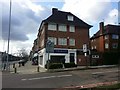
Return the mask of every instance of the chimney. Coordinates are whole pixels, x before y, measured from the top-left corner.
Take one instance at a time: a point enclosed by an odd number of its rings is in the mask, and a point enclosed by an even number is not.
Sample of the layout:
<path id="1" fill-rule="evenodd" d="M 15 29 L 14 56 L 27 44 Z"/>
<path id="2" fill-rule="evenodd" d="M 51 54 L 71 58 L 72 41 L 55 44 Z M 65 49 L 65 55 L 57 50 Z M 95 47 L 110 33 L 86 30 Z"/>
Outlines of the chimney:
<path id="1" fill-rule="evenodd" d="M 100 22 L 99 26 L 100 28 L 100 34 L 103 34 L 104 30 L 104 22 Z"/>
<path id="2" fill-rule="evenodd" d="M 54 14 L 59 10 L 57 8 L 52 8 L 52 14 Z"/>

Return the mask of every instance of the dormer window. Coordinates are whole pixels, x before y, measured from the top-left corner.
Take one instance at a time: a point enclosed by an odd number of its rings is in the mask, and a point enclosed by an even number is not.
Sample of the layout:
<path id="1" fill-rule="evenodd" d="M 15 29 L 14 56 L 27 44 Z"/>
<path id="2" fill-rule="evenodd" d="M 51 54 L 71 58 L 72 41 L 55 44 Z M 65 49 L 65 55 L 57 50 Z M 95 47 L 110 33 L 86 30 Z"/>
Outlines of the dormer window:
<path id="1" fill-rule="evenodd" d="M 67 17 L 68 21 L 73 21 L 73 16 L 69 15 Z"/>

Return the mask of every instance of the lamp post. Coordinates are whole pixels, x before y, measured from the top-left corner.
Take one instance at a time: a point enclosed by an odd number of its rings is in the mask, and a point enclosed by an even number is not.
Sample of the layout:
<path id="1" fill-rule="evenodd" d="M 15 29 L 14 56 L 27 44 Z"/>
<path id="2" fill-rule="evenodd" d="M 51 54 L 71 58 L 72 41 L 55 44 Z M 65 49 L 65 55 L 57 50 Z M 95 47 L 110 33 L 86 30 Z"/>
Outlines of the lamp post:
<path id="1" fill-rule="evenodd" d="M 9 28 L 8 35 L 8 39 L 7 52 L 7 56 L 6 67 L 7 65 L 6 69 L 8 72 L 10 68 L 9 65 L 9 47 L 10 39 L 10 35 L 11 23 L 11 3 L 12 5 L 11 0 L 10 1 L 10 5 L 9 18 Z"/>

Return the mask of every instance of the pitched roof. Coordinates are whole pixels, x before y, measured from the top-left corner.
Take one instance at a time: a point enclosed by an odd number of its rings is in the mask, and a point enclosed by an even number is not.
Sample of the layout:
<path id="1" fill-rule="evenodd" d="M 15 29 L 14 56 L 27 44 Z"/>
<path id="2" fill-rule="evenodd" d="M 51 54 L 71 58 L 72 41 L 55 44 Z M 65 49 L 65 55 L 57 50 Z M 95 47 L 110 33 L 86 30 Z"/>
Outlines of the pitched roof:
<path id="1" fill-rule="evenodd" d="M 100 30 L 95 34 L 91 37 L 91 39 L 99 37 L 103 35 L 110 34 L 119 34 L 120 36 L 120 25 L 113 25 L 109 24 L 105 26 L 104 27 L 104 31 L 101 35 L 100 32 Z"/>
<path id="2" fill-rule="evenodd" d="M 120 26 L 118 25 L 111 25 L 109 24 L 105 26 L 105 30 L 106 28 L 105 33 L 106 34 L 120 34 Z"/>
<path id="3" fill-rule="evenodd" d="M 50 22 L 55 23 L 65 24 L 72 25 L 73 25 L 86 28 L 91 28 L 92 26 L 86 23 L 71 13 L 70 12 L 66 12 L 60 11 L 56 9 L 55 10 L 55 11 L 52 11 L 55 13 L 51 13 L 53 14 L 46 19 L 42 21 L 48 23 Z M 67 16 L 73 16 L 74 20 L 73 21 L 69 21 L 67 20 Z M 54 10 L 54 8 L 52 9 Z"/>

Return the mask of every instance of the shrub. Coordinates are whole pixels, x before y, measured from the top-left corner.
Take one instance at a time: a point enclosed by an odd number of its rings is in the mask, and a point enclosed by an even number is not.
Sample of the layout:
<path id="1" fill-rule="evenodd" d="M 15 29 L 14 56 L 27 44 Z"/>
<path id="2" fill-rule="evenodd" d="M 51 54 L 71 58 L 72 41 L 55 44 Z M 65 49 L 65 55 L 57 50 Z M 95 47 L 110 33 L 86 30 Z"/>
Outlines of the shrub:
<path id="1" fill-rule="evenodd" d="M 77 67 L 78 66 L 74 64 L 76 63 L 66 63 L 64 64 L 65 68 Z"/>
<path id="2" fill-rule="evenodd" d="M 63 64 L 61 63 L 50 63 L 49 65 L 49 69 L 56 69 L 63 68 Z M 45 68 L 47 68 L 47 64 L 46 63 Z"/>
<path id="3" fill-rule="evenodd" d="M 47 64 L 45 64 L 45 68 L 47 69 Z"/>
<path id="4" fill-rule="evenodd" d="M 120 53 L 116 52 L 107 52 L 103 53 L 103 61 L 104 59 L 103 64 L 111 65 L 114 64 L 118 64 L 119 59 L 120 57 L 119 58 L 120 54 Z"/>

